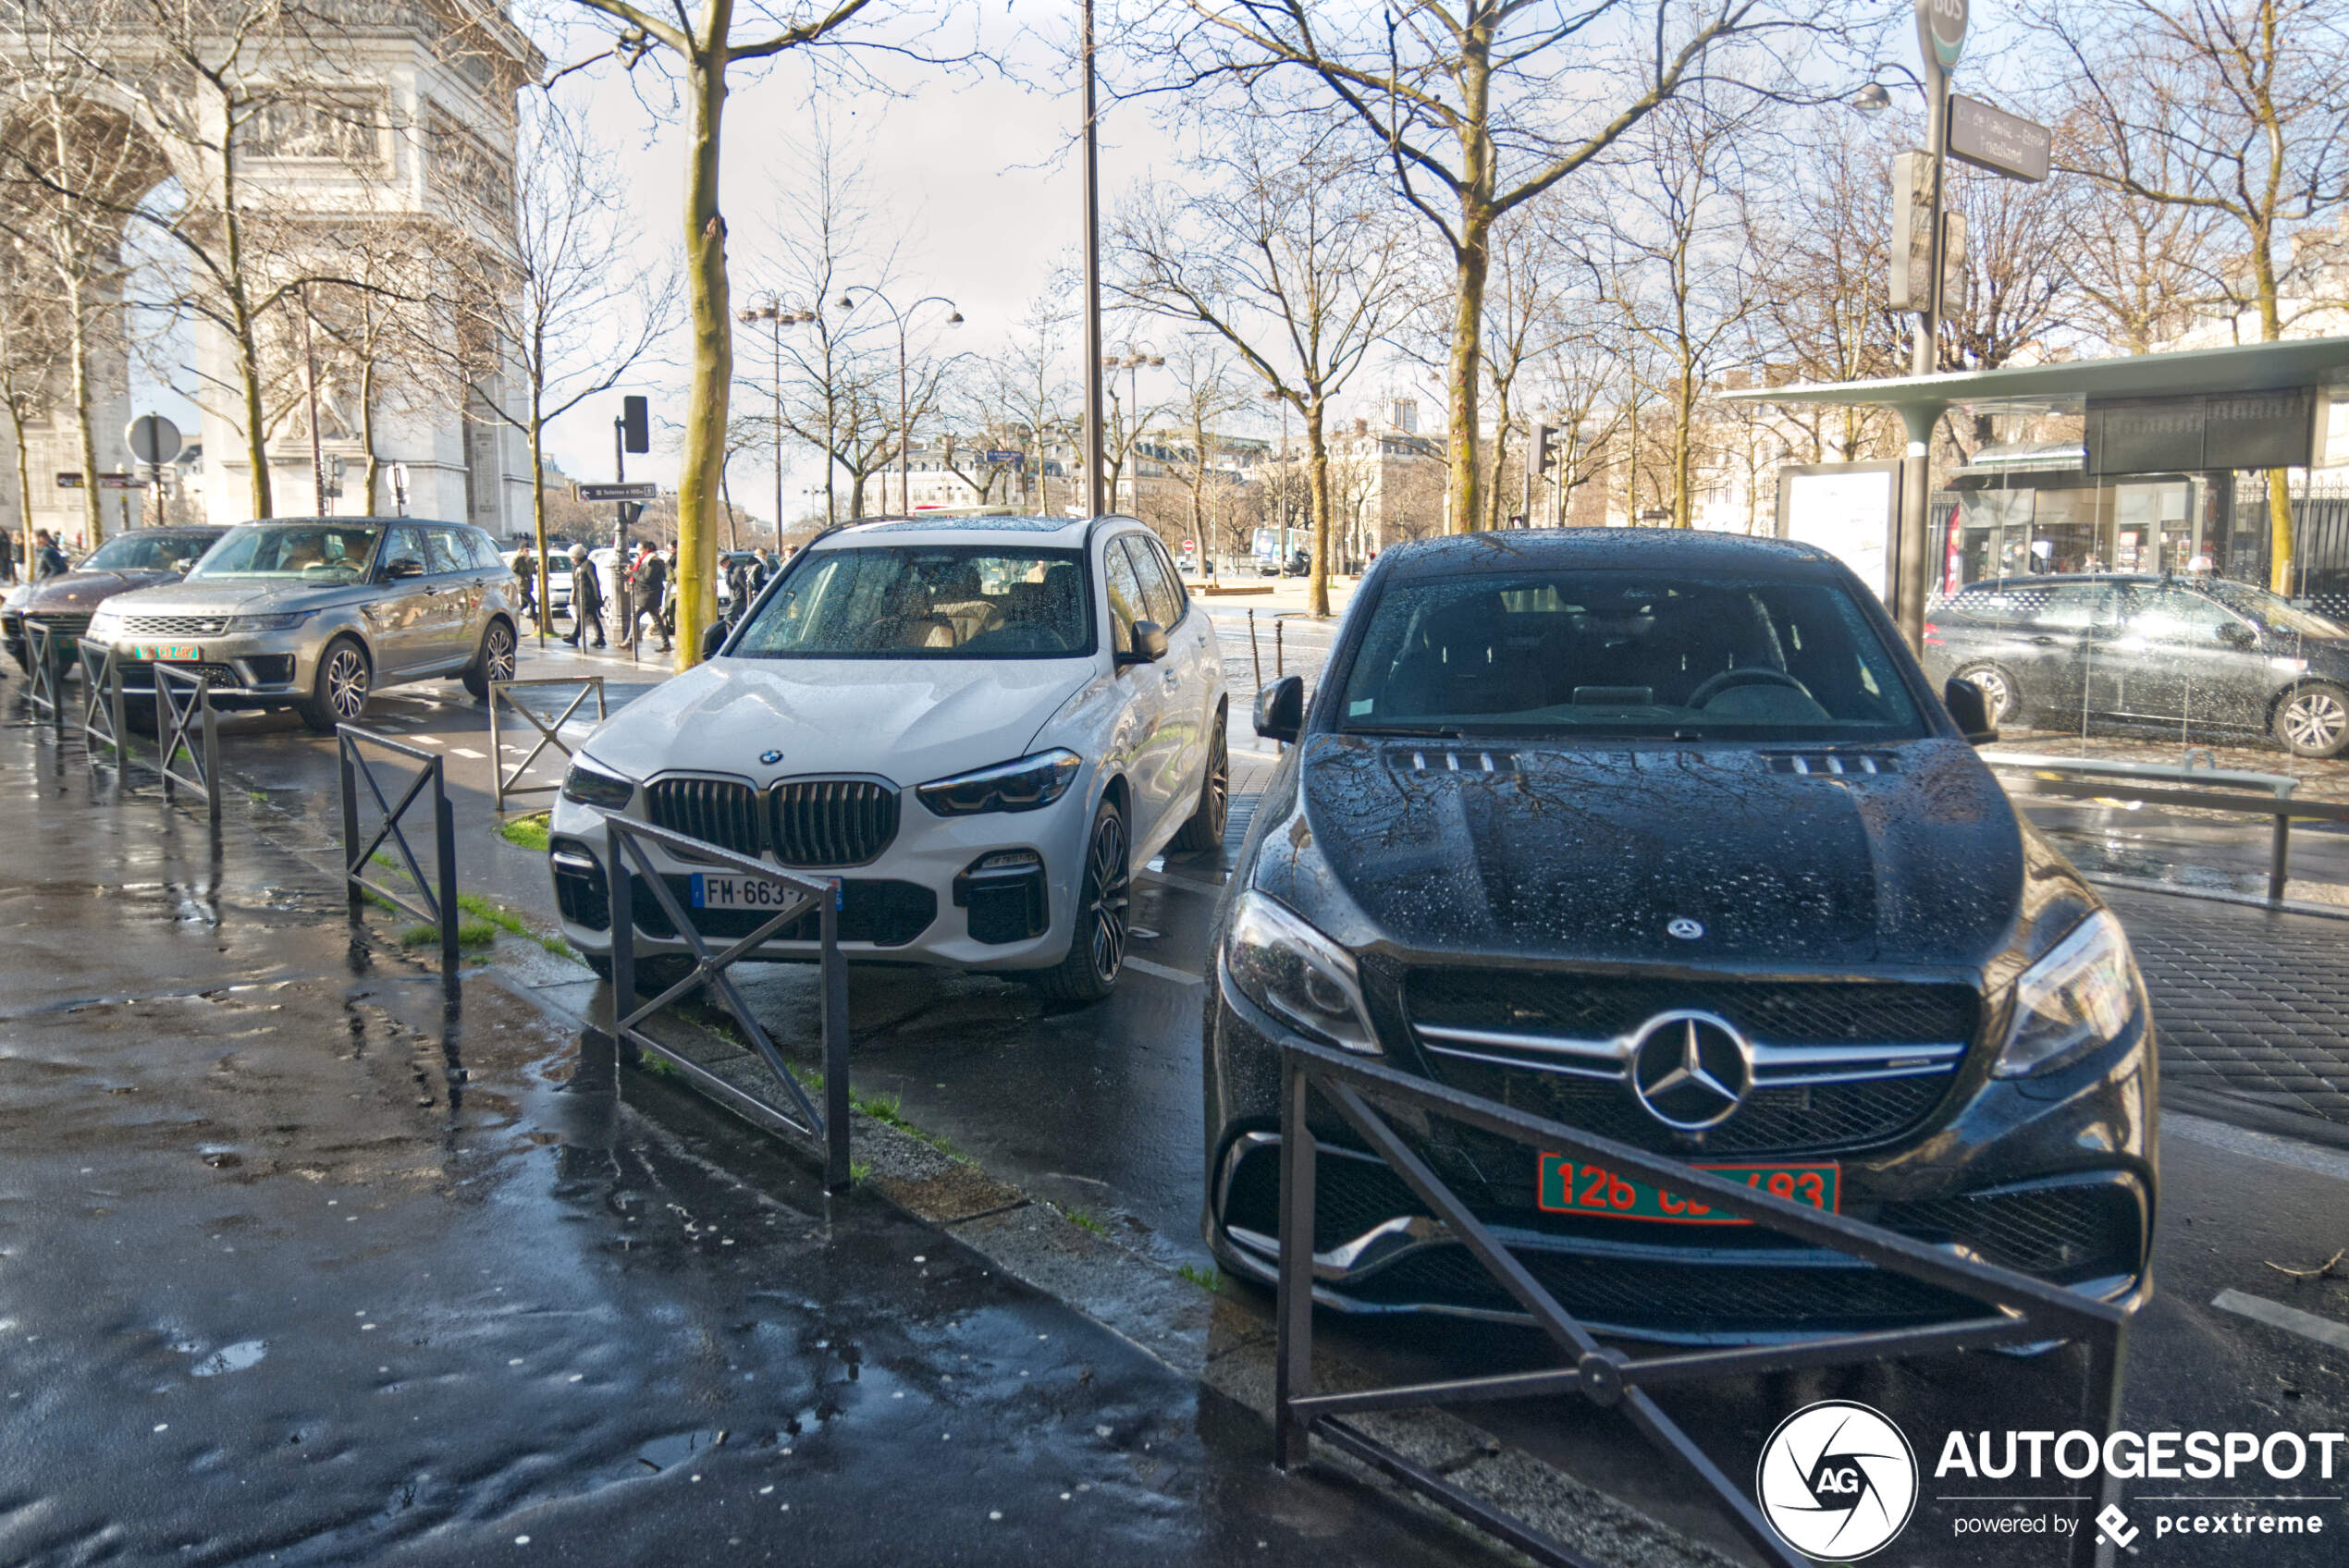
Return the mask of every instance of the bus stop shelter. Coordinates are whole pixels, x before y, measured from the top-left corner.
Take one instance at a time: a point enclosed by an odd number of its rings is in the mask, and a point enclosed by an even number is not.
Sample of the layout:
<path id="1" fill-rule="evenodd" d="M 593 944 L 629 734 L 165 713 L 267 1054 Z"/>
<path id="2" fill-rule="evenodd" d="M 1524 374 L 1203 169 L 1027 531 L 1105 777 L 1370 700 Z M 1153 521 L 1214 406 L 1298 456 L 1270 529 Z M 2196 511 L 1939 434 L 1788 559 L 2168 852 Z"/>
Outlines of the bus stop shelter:
<path id="1" fill-rule="evenodd" d="M 1723 394 L 1723 400 L 1775 406 L 1826 405 L 1888 410 L 1902 418 L 1907 445 L 1888 543 L 1888 600 L 1913 641 L 1927 606 L 1968 582 L 2003 576 L 2082 571 L 2197 572 L 2266 584 L 2274 566 L 2268 475 L 2282 472 L 2296 543 L 2287 592 L 2331 609 L 2349 608 L 2349 486 L 2327 495 L 2322 471 L 2349 461 L 2349 337 L 2331 337 L 1896 378 L 1757 388 Z M 1944 415 L 1955 411 L 1974 420 L 2000 415 L 2041 416 L 2064 435 L 2036 442 L 1981 442 L 1937 496 L 1925 494 L 1929 441 Z"/>

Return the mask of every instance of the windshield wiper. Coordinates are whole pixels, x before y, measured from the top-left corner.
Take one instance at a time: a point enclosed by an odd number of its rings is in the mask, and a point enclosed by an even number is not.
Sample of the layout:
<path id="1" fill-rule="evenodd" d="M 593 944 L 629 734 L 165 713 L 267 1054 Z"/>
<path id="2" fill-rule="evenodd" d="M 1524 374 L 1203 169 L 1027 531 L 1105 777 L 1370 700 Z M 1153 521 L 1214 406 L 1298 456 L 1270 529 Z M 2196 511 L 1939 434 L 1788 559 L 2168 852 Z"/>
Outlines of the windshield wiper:
<path id="1" fill-rule="evenodd" d="M 1458 729 L 1428 725 L 1384 725 L 1372 727 L 1347 726 L 1342 732 L 1349 734 L 1382 737 L 1442 739 L 1450 740 L 1461 739 L 1463 732 Z"/>

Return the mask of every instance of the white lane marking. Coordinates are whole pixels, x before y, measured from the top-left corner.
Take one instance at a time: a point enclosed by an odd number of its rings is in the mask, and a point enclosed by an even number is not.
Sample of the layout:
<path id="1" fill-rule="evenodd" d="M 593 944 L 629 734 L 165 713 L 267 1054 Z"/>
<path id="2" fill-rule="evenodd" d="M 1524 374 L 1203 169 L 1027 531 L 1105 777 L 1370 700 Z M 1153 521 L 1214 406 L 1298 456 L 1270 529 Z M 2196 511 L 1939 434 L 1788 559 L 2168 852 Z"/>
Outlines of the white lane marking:
<path id="1" fill-rule="evenodd" d="M 2349 1181 L 2349 1154 L 2276 1134 L 2248 1130 L 2166 1109 L 2161 1117 L 2161 1133 L 2272 1163 L 2289 1166 L 2343 1181 Z"/>
<path id="2" fill-rule="evenodd" d="M 1220 898 L 1224 890 L 1221 885 L 1208 883 L 1165 872 L 1146 870 L 1136 874 L 1138 878 L 1158 882 L 1212 899 Z"/>
<path id="3" fill-rule="evenodd" d="M 1198 974 L 1157 963 L 1140 958 L 1127 957 L 1124 967 L 1162 979 L 1185 985 L 1204 985 L 1204 978 Z"/>
<path id="4" fill-rule="evenodd" d="M 473 760 L 483 760 L 486 753 L 468 748 L 452 746 L 449 748 L 451 754 Z"/>
<path id="5" fill-rule="evenodd" d="M 2336 1349 L 2349 1350 L 2349 1325 L 2230 1288 L 2221 1291 L 2211 1304 L 2214 1307 L 2278 1328 Z M 1130 967 L 1138 961 L 1127 961 Z"/>
<path id="6" fill-rule="evenodd" d="M 448 744 L 443 739 L 429 735 L 420 733 L 410 736 L 415 743 L 432 746 L 442 746 Z"/>

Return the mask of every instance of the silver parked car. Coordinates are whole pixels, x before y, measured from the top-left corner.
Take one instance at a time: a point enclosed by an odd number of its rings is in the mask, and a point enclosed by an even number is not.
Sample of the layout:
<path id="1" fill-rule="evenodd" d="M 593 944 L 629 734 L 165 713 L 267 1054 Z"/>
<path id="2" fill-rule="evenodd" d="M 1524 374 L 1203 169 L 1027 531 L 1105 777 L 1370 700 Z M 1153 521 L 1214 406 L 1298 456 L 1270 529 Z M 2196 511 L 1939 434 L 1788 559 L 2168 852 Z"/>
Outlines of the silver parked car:
<path id="1" fill-rule="evenodd" d="M 114 596 L 93 616 L 83 641 L 114 646 L 120 657 L 129 690 L 152 690 L 142 667 L 160 660 L 209 674 L 215 700 L 225 707 L 293 707 L 310 727 L 322 732 L 360 717 L 375 687 L 457 675 L 476 697 L 486 697 L 490 681 L 512 677 L 517 639 L 512 579 L 488 533 L 471 526 L 407 519 L 364 517 L 279 520 L 243 524 L 228 531 L 180 582 Z"/>

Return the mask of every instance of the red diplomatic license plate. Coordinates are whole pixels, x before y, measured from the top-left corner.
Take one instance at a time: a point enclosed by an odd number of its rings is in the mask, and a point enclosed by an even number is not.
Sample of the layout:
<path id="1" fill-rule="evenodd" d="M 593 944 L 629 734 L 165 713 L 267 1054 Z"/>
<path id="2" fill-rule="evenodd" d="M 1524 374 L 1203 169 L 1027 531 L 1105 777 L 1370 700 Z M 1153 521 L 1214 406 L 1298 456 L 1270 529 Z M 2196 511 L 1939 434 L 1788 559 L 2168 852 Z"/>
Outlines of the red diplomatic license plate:
<path id="1" fill-rule="evenodd" d="M 1747 1225 L 1750 1221 L 1642 1182 L 1617 1176 L 1605 1167 L 1543 1152 L 1540 1157 L 1536 1204 L 1543 1211 L 1630 1219 L 1654 1222 L 1706 1225 Z M 1839 1201 L 1839 1167 L 1835 1161 L 1802 1164 L 1702 1163 L 1692 1168 L 1827 1213 L 1837 1212 Z"/>

